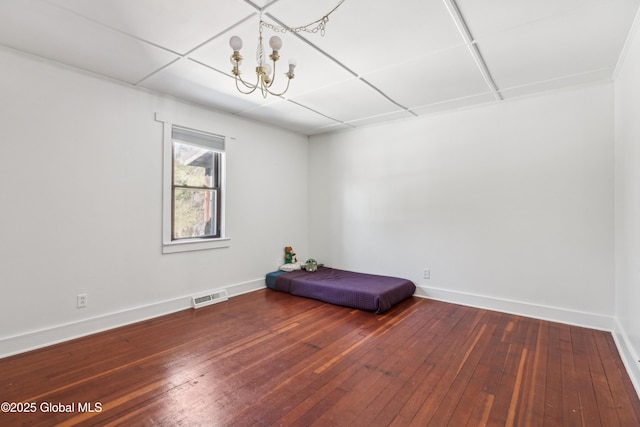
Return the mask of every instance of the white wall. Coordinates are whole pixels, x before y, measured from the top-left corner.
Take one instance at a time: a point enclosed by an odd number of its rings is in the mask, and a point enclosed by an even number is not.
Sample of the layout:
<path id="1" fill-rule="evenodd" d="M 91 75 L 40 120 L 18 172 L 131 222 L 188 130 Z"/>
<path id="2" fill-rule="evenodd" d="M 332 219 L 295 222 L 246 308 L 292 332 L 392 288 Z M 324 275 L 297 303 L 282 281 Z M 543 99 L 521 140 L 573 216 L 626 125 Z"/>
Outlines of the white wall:
<path id="1" fill-rule="evenodd" d="M 307 137 L 298 135 L 209 110 L 37 60 L 8 50 L 0 50 L 0 278 L 3 293 L 0 299 L 0 356 L 18 351 L 188 306 L 191 293 L 227 286 L 237 293 L 262 286 L 265 273 L 274 270 L 285 245 L 292 245 L 300 253 L 306 253 L 307 183 Z M 162 124 L 153 120 L 156 112 L 194 123 L 204 123 L 235 139 L 228 143 L 227 233 L 231 239 L 231 248 L 161 255 Z M 88 293 L 88 308 L 76 309 L 76 294 Z M 283 189 L 297 197 L 281 197 Z"/>
<path id="2" fill-rule="evenodd" d="M 622 346 L 622 352 L 627 361 L 627 367 L 634 381 L 636 388 L 640 394 L 640 235 L 640 120 L 640 54 L 640 33 L 636 33 L 629 46 L 628 53 L 618 75 L 615 94 L 616 142 L 616 175 L 616 266 L 615 270 L 616 284 L 616 317 L 617 337 Z"/>
<path id="3" fill-rule="evenodd" d="M 611 328 L 614 309 L 614 161 L 613 84 L 602 84 L 499 104 L 328 135 L 310 138 L 310 253 L 320 261 L 342 268 L 402 276 L 415 280 L 422 293 L 435 298 L 607 329 Z M 431 269 L 431 280 L 423 279 L 423 268 Z"/>

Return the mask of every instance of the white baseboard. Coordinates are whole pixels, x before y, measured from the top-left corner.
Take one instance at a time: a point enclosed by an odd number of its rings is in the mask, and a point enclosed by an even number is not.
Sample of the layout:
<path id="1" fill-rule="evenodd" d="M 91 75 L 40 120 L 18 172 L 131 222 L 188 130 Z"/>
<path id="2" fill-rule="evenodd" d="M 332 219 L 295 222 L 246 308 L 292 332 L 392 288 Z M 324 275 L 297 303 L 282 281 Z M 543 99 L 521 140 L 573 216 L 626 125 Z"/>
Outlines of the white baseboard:
<path id="1" fill-rule="evenodd" d="M 638 395 L 640 398 L 640 356 L 635 352 L 626 332 L 616 318 L 614 329 L 612 334 L 621 357 L 627 371 Z"/>
<path id="2" fill-rule="evenodd" d="M 546 306 L 511 300 L 490 297 L 481 295 L 422 286 L 417 286 L 416 296 L 463 305 L 529 317 L 590 328 L 599 330 L 612 331 L 614 323 L 613 317 L 593 313 L 570 310 L 557 307 Z"/>
<path id="3" fill-rule="evenodd" d="M 96 333 L 161 316 L 193 307 L 190 295 L 169 300 L 162 301 L 109 314 L 86 319 L 76 322 L 63 324 L 10 337 L 0 338 L 0 358 L 6 357 Z M 260 289 L 265 288 L 265 282 L 263 278 L 224 287 L 229 297 L 233 297 Z"/>

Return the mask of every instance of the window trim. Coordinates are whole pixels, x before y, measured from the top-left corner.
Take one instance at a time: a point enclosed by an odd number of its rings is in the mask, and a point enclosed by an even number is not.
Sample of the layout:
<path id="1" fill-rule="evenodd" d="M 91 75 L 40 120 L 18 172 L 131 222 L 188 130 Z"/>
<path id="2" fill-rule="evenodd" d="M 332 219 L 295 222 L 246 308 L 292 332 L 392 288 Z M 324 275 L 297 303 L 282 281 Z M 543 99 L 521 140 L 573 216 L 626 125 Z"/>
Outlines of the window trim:
<path id="1" fill-rule="evenodd" d="M 163 123 L 163 145 L 162 220 L 162 253 L 166 254 L 179 252 L 226 248 L 231 246 L 231 239 L 227 236 L 225 227 L 226 221 L 226 205 L 225 201 L 226 195 L 226 149 L 220 165 L 221 169 L 220 222 L 220 237 L 210 238 L 200 238 L 172 240 L 172 220 L 173 198 L 172 193 L 173 153 L 173 126 L 197 130 L 203 132 L 217 134 L 206 129 L 200 129 L 196 126 L 185 124 L 180 124 L 169 121 L 156 112 L 156 121 Z M 229 139 L 225 136 L 225 146 Z"/>

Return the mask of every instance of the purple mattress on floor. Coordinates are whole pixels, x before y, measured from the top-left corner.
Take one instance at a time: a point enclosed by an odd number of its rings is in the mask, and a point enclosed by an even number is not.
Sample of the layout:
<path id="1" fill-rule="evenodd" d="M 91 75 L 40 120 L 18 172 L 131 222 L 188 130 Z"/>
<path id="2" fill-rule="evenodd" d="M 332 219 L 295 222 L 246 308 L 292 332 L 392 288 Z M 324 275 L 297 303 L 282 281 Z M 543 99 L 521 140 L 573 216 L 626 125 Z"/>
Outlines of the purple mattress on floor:
<path id="1" fill-rule="evenodd" d="M 311 298 L 334 304 L 380 313 L 384 312 L 399 302 L 413 295 L 416 288 L 413 282 L 400 278 L 352 272 L 324 267 L 320 267 L 316 272 L 307 272 L 303 270 L 267 275 L 267 284 L 269 288 L 299 296 Z"/>

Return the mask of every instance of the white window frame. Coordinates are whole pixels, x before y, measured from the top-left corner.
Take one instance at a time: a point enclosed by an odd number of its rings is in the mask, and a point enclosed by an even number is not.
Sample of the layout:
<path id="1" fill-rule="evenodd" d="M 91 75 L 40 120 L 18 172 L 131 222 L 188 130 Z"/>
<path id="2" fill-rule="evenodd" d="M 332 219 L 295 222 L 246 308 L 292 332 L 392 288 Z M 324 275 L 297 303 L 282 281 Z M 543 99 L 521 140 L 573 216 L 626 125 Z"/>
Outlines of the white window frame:
<path id="1" fill-rule="evenodd" d="M 201 238 L 172 240 L 172 209 L 173 139 L 172 134 L 173 126 L 190 129 L 201 132 L 216 134 L 210 130 L 192 126 L 188 124 L 176 123 L 172 120 L 166 118 L 160 114 L 156 113 L 156 121 L 163 122 L 163 177 L 162 218 L 162 254 L 181 252 L 225 248 L 230 247 L 231 240 L 226 234 L 225 228 L 226 194 L 226 149 L 220 165 L 221 169 L 220 232 L 220 237 L 212 238 Z M 225 146 L 229 138 L 225 136 Z"/>

